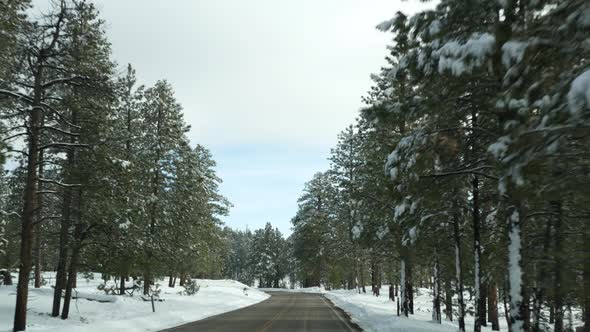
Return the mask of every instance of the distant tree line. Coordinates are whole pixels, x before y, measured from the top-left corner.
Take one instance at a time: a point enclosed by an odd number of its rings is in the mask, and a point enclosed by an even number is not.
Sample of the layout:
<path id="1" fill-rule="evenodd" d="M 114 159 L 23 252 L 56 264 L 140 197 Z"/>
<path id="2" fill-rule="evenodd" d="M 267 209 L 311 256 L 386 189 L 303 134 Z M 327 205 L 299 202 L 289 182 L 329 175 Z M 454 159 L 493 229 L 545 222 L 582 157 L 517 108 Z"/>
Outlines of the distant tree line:
<path id="1" fill-rule="evenodd" d="M 226 240 L 229 246 L 223 266 L 224 277 L 239 281 L 247 285 L 253 286 L 255 285 L 262 288 L 285 288 L 293 286 L 288 278 L 290 272 L 292 268 L 291 247 L 289 240 L 284 238 L 282 234 L 277 228 L 273 228 L 271 224 L 267 223 L 265 227 L 254 231 L 254 234 L 249 230 L 242 231 L 226 228 L 224 232 Z"/>

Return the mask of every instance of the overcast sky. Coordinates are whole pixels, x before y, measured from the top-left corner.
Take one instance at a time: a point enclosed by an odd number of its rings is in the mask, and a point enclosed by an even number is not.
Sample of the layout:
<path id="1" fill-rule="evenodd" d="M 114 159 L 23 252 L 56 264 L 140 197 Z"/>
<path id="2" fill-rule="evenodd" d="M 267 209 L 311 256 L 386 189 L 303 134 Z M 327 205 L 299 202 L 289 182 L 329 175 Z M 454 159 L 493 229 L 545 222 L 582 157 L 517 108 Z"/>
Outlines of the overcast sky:
<path id="1" fill-rule="evenodd" d="M 185 118 L 192 127 L 190 137 L 193 144 L 200 143 L 209 148 L 218 164 L 218 174 L 223 179 L 222 192 L 235 206 L 224 220 L 231 227 L 257 229 L 269 221 L 284 233 L 291 234 L 290 221 L 297 209 L 297 199 L 305 183 L 316 172 L 328 168 L 327 157 L 339 131 L 354 121 L 361 104 L 360 98 L 371 86 L 369 75 L 384 65 L 385 47 L 392 37 L 373 28 L 380 22 L 393 16 L 398 9 L 409 14 L 425 6 L 417 1 L 373 0 L 304 0 L 291 1 L 269 0 L 148 0 L 95 0 L 107 24 L 107 32 L 113 47 L 114 58 L 123 69 L 128 62 L 136 68 L 140 82 L 149 85 L 160 79 L 167 79 L 175 89 L 177 99 L 184 106 Z"/>

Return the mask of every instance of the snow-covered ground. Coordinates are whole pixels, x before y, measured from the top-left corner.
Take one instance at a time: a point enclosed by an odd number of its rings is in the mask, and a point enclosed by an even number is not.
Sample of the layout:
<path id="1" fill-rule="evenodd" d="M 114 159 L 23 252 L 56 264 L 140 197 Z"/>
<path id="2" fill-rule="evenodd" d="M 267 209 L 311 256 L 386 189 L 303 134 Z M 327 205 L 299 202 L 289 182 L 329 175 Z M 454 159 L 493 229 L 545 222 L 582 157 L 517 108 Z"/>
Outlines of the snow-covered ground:
<path id="1" fill-rule="evenodd" d="M 396 303 L 388 299 L 388 287 L 382 287 L 380 297 L 375 297 L 371 293 L 363 294 L 359 294 L 354 290 L 337 290 L 326 292 L 325 296 L 351 316 L 352 320 L 367 332 L 377 331 L 382 332 L 417 332 L 440 331 L 454 332 L 458 330 L 457 322 L 452 322 L 444 320 L 444 313 L 442 324 L 437 324 L 432 322 L 432 298 L 428 289 L 418 289 L 414 302 L 414 314 L 408 318 L 396 316 L 397 308 Z M 473 330 L 473 320 L 472 316 L 466 316 L 466 323 L 467 330 Z M 502 316 L 500 322 L 501 330 L 507 331 Z M 482 331 L 491 331 L 491 327 L 486 328 L 482 328 Z"/>
<path id="2" fill-rule="evenodd" d="M 109 299 L 113 302 L 100 302 L 84 299 L 72 300 L 69 319 L 64 321 L 58 318 L 50 317 L 53 289 L 48 285 L 38 289 L 30 288 L 27 331 L 124 331 L 128 332 L 139 331 L 153 331 L 175 326 L 251 305 L 267 299 L 269 295 L 232 280 L 196 280 L 200 287 L 199 292 L 192 296 L 179 294 L 185 289 L 181 287 L 169 288 L 167 280 L 159 282 L 161 291 L 160 298 L 165 301 L 155 303 L 156 313 L 152 312 L 151 303 L 143 301 L 137 291 L 133 297 L 125 296 L 106 296 L 103 291 L 98 291 L 97 286 L 103 282 L 98 274 L 94 274 L 94 279 L 84 279 L 80 274 L 77 290 L 85 295 L 99 295 L 102 300 Z M 0 286 L 0 332 L 12 331 L 16 286 Z M 50 274 L 45 275 L 50 278 Z"/>

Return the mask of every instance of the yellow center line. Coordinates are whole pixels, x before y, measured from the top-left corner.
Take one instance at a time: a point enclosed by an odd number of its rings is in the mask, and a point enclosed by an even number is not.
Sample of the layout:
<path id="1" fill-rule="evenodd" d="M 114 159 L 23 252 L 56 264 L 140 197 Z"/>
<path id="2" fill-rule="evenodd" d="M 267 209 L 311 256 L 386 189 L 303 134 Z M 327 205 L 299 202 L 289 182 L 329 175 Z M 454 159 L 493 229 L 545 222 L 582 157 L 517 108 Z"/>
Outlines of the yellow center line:
<path id="1" fill-rule="evenodd" d="M 286 306 L 276 314 L 259 329 L 256 330 L 256 332 L 266 332 L 272 325 L 273 321 L 274 321 L 287 311 L 287 309 L 289 309 L 290 308 Z M 292 296 L 290 297 L 294 300 L 296 296 Z M 295 302 L 294 301 L 290 301 L 293 302 Z"/>

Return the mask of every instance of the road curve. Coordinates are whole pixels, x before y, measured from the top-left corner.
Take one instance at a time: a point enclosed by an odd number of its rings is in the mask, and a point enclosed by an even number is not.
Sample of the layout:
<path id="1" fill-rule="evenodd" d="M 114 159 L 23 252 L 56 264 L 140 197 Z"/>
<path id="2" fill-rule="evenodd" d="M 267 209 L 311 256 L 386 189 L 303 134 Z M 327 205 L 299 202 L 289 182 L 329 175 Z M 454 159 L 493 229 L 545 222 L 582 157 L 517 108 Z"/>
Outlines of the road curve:
<path id="1" fill-rule="evenodd" d="M 313 294 L 282 292 L 267 292 L 272 296 L 264 301 L 248 307 L 173 328 L 163 331 L 170 332 L 195 332 L 199 331 L 216 332 L 289 332 L 293 331 L 302 332 L 312 331 L 317 332 L 345 331 L 350 332 L 363 331 L 348 320 L 347 316 L 339 309 L 335 307 L 321 294 Z"/>

